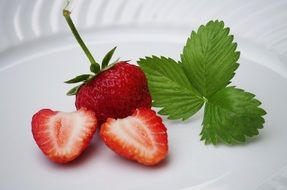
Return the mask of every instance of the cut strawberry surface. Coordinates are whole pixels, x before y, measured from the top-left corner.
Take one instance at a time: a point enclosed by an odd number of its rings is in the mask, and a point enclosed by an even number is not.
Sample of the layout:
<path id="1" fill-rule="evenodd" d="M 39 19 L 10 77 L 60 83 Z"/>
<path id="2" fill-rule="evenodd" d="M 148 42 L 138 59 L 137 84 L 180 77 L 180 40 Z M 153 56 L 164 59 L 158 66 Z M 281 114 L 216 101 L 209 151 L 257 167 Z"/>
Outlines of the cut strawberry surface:
<path id="1" fill-rule="evenodd" d="M 128 159 L 133 160 L 145 165 L 154 165 L 158 163 L 164 159 L 167 155 L 168 151 L 168 145 L 167 130 L 163 123 L 161 118 L 152 110 L 147 108 L 140 108 L 136 109 L 133 115 L 127 117 L 123 119 L 115 119 L 109 118 L 101 127 L 100 134 L 106 145 L 118 154 Z"/>
<path id="2" fill-rule="evenodd" d="M 37 144 L 44 154 L 51 160 L 55 162 L 61 163 L 65 163 L 73 160 L 79 156 L 86 148 L 89 144 L 96 130 L 97 126 L 97 120 L 95 116 L 94 112 L 90 111 L 85 108 L 81 108 L 80 110 L 70 113 L 55 111 L 48 109 L 43 109 L 38 112 L 33 116 L 32 121 L 32 130 L 33 136 Z"/>

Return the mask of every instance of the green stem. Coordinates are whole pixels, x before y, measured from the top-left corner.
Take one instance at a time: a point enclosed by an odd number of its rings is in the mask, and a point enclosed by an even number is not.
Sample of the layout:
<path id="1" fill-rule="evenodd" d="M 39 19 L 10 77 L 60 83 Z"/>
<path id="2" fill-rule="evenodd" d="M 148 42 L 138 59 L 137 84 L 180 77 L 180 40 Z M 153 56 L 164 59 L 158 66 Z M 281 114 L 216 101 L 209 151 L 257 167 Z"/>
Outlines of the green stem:
<path id="1" fill-rule="evenodd" d="M 84 52 L 89 60 L 91 64 L 95 66 L 97 72 L 101 71 L 100 70 L 100 67 L 98 63 L 95 60 L 87 47 L 83 41 L 76 28 L 70 16 L 71 12 L 65 9 L 63 11 L 63 15 L 65 18 L 74 36 Z"/>

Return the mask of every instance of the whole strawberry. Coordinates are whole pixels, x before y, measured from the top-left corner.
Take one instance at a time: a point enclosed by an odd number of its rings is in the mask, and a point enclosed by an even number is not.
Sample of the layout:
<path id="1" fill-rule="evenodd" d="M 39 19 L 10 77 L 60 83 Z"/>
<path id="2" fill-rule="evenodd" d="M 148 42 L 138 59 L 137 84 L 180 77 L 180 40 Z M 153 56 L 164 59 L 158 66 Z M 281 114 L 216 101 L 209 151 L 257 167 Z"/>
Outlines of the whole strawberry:
<path id="1" fill-rule="evenodd" d="M 142 70 L 138 67 L 130 64 L 125 61 L 116 63 L 113 67 L 103 71 L 96 76 L 91 80 L 81 86 L 78 91 L 76 95 L 76 105 L 77 109 L 84 107 L 93 110 L 96 114 L 98 118 L 99 124 L 101 124 L 105 122 L 107 118 L 123 118 L 128 116 L 132 114 L 135 109 L 139 107 L 144 107 L 151 108 L 151 96 L 150 96 L 145 75 Z"/>
<path id="2" fill-rule="evenodd" d="M 143 107 L 151 108 L 151 98 L 147 84 L 147 80 L 143 71 L 139 67 L 130 64 L 126 61 L 116 62 L 112 64 L 108 65 L 116 48 L 116 47 L 109 51 L 102 60 L 101 66 L 97 63 L 81 38 L 70 17 L 71 13 L 67 10 L 64 10 L 63 14 L 73 34 L 89 60 L 91 64 L 90 67 L 91 74 L 83 74 L 65 82 L 68 83 L 76 83 L 83 82 L 66 93 L 70 95 L 76 95 L 76 106 L 78 110 L 83 107 L 95 111 L 99 125 L 105 122 L 107 118 L 123 118 L 131 115 L 136 108 Z"/>

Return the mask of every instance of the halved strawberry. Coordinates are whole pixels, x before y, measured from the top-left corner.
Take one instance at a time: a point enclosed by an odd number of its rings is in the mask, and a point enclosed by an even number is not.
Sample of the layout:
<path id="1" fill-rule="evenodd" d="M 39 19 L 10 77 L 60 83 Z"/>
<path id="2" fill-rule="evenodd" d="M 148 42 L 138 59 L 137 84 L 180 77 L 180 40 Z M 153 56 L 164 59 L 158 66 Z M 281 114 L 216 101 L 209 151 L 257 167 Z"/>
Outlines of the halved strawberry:
<path id="1" fill-rule="evenodd" d="M 33 116 L 32 121 L 32 130 L 33 136 L 37 144 L 44 154 L 51 160 L 55 162 L 61 163 L 65 163 L 73 160 L 81 154 L 89 144 L 96 130 L 97 124 L 97 120 L 94 112 L 90 111 L 85 108 L 81 108 L 81 109 L 75 112 L 67 113 L 65 112 L 53 111 L 49 109 L 43 109 L 38 112 Z"/>
<path id="2" fill-rule="evenodd" d="M 167 130 L 163 123 L 161 118 L 156 115 L 155 111 L 148 108 L 140 108 L 136 109 L 133 115 L 127 117 L 123 119 L 115 119 L 109 118 L 101 127 L 100 134 L 106 145 L 118 154 L 128 159 L 133 160 L 145 165 L 154 165 L 158 163 L 166 157 L 168 152 L 168 147 Z"/>

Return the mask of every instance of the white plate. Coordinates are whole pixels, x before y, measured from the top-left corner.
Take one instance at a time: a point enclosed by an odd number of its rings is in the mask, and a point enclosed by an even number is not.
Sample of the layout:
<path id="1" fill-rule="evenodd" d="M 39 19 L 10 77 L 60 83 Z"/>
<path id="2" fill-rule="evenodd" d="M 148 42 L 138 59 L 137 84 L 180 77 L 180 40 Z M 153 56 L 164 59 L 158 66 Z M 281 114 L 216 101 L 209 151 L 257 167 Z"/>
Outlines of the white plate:
<path id="1" fill-rule="evenodd" d="M 215 146 L 206 146 L 199 139 L 200 128 L 202 113 L 185 122 L 172 122 L 165 119 L 165 123 L 168 128 L 170 151 L 168 159 L 157 167 L 145 167 L 122 159 L 106 148 L 97 134 L 91 147 L 76 161 L 67 165 L 57 165 L 48 161 L 39 150 L 32 137 L 30 124 L 32 115 L 38 110 L 45 107 L 65 111 L 74 111 L 74 97 L 66 97 L 65 92 L 71 87 L 63 83 L 63 81 L 76 75 L 87 71 L 89 63 L 73 39 L 69 37 L 60 37 L 45 41 L 21 47 L 17 50 L 24 55 L 15 53 L 11 56 L 2 57 L 1 61 L 11 61 L 10 66 L 0 70 L 1 127 L 0 140 L 1 189 L 55 189 L 60 187 L 74 189 L 179 189 L 196 187 L 201 188 L 220 187 L 220 189 L 241 189 L 248 188 L 253 189 L 262 183 L 267 178 L 286 164 L 287 152 L 284 147 L 287 143 L 285 121 L 285 109 L 287 105 L 284 99 L 287 95 L 287 83 L 286 76 L 282 76 L 257 62 L 251 61 L 244 55 L 247 50 L 240 48 L 245 46 L 243 42 L 238 44 L 242 54 L 239 68 L 234 83 L 256 94 L 263 103 L 263 107 L 267 110 L 265 129 L 260 130 L 260 136 L 252 139 L 246 145 L 230 146 L 223 145 Z M 133 63 L 140 57 L 153 54 L 160 55 L 165 55 L 177 58 L 183 46 L 184 40 L 176 43 L 176 39 L 180 39 L 181 33 L 165 33 L 169 38 L 160 35 L 164 30 L 153 31 L 143 28 L 139 30 L 125 29 L 114 29 L 85 35 L 92 52 L 99 58 L 109 49 L 115 45 L 119 47 L 115 57 L 120 55 L 122 59 L 132 59 Z M 108 33 L 114 32 L 113 37 Z"/>
<path id="2" fill-rule="evenodd" d="M 105 147 L 97 134 L 88 150 L 77 160 L 67 165 L 60 165 L 54 164 L 47 160 L 38 148 L 33 139 L 30 124 L 32 115 L 40 109 L 45 107 L 57 110 L 68 111 L 74 111 L 74 97 L 68 97 L 64 94 L 71 86 L 64 84 L 65 80 L 88 71 L 88 61 L 70 34 L 43 37 L 30 42 L 20 44 L 11 49 L 3 50 L 0 55 L 0 148 L 1 152 L 0 161 L 0 189 L 28 189 L 32 190 L 41 189 L 67 189 L 71 190 L 86 189 L 186 189 L 190 190 L 205 189 L 215 189 L 226 190 L 287 188 L 287 137 L 286 119 L 287 95 L 287 70 L 276 52 L 268 51 L 238 36 L 236 40 L 241 51 L 240 66 L 233 81 L 237 85 L 256 94 L 258 99 L 263 102 L 262 106 L 267 111 L 266 122 L 258 137 L 252 138 L 247 144 L 232 146 L 221 145 L 215 146 L 205 145 L 200 140 L 199 134 L 201 129 L 202 112 L 186 122 L 164 120 L 168 129 L 170 150 L 167 160 L 155 167 L 145 167 L 121 158 Z M 138 58 L 149 55 L 163 55 L 178 59 L 183 46 L 190 30 L 186 28 L 172 28 L 168 26 L 147 26 L 133 27 L 111 27 L 83 32 L 86 41 L 96 59 L 100 60 L 106 51 L 117 45 L 118 49 L 115 58 L 120 56 L 122 60 L 131 59 L 134 64 Z"/>

